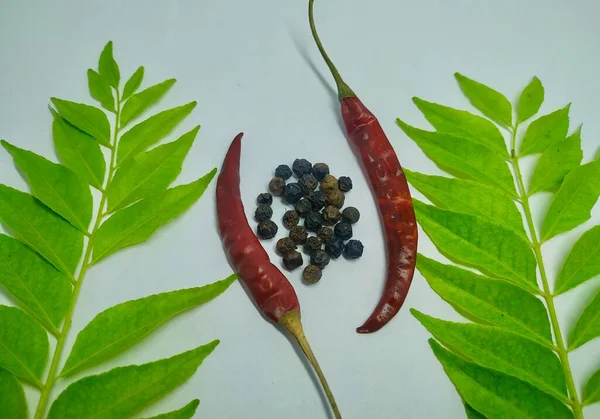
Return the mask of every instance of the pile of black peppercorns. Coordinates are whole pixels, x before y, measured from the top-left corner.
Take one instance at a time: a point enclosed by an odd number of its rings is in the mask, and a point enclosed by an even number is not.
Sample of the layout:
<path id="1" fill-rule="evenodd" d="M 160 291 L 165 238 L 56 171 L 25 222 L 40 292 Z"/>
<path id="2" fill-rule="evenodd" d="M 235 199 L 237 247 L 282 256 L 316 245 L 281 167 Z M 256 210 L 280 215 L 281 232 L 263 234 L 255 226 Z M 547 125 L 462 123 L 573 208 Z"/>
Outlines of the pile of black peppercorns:
<path id="1" fill-rule="evenodd" d="M 323 269 L 327 266 L 332 258 L 337 259 L 343 254 L 346 259 L 357 259 L 363 255 L 363 244 L 358 240 L 352 239 L 352 225 L 359 221 L 360 214 L 357 208 L 350 206 L 344 208 L 345 194 L 353 188 L 352 180 L 344 175 L 337 179 L 329 173 L 329 166 L 324 163 L 317 163 L 313 166 L 307 159 L 296 159 L 291 168 L 286 165 L 279 165 L 275 171 L 275 177 L 271 179 L 268 186 L 270 193 L 261 193 L 257 198 L 257 206 L 254 218 L 258 221 L 257 234 L 260 239 L 271 239 L 278 233 L 278 225 L 271 220 L 273 213 L 272 206 L 273 196 L 281 196 L 285 204 L 292 205 L 294 209 L 286 211 L 282 220 L 283 224 L 289 231 L 289 236 L 277 241 L 276 250 L 282 256 L 285 268 L 291 271 L 303 265 L 303 256 L 297 249 L 298 245 L 303 245 L 303 251 L 310 257 L 310 264 L 304 269 L 303 278 L 306 283 L 311 284 L 318 282 L 321 278 Z M 289 181 L 294 174 L 298 182 Z M 303 225 L 298 224 L 303 219 Z"/>

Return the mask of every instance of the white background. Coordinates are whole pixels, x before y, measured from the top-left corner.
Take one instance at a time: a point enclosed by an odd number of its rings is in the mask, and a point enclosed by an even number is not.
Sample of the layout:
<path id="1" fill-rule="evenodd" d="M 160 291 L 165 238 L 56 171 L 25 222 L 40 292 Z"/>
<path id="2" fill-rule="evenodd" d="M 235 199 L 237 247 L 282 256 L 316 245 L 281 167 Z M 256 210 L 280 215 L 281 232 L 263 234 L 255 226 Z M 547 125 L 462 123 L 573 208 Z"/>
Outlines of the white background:
<path id="1" fill-rule="evenodd" d="M 410 306 L 444 319 L 460 319 L 416 273 L 411 292 L 401 313 L 379 333 L 362 336 L 353 331 L 365 320 L 379 298 L 384 278 L 384 249 L 375 206 L 341 129 L 332 81 L 315 49 L 308 30 L 306 1 L 189 0 L 181 1 L 0 1 L 0 137 L 56 160 L 51 140 L 51 116 L 47 108 L 51 96 L 93 104 L 87 92 L 86 68 L 95 68 L 100 51 L 108 40 L 113 40 L 124 80 L 140 65 L 147 67 L 143 87 L 175 76 L 179 81 L 153 111 L 197 100 L 199 105 L 170 138 L 203 124 L 177 183 L 187 183 L 219 165 L 233 136 L 243 130 L 242 190 L 248 216 L 253 212 L 255 195 L 264 190 L 274 167 L 298 157 L 328 161 L 334 174 L 352 176 L 355 186 L 346 203 L 358 206 L 364 216 L 354 232 L 367 248 L 360 262 L 332 261 L 319 285 L 308 287 L 299 282 L 300 270 L 289 275 L 300 296 L 306 332 L 326 373 L 345 418 L 463 418 L 461 401 L 427 345 L 428 334 L 409 313 Z M 315 15 L 323 42 L 347 81 L 380 120 L 404 165 L 412 170 L 433 174 L 441 173 L 394 124 L 396 116 L 420 128 L 428 125 L 410 100 L 413 96 L 469 110 L 452 76 L 457 71 L 488 84 L 514 99 L 534 74 L 540 77 L 546 89 L 545 114 L 571 102 L 571 128 L 584 123 L 582 134 L 586 162 L 594 155 L 600 136 L 599 76 L 600 5 L 596 0 L 564 1 L 553 0 L 454 1 L 318 0 Z M 180 407 L 197 397 L 201 399 L 197 418 L 328 418 L 320 393 L 299 356 L 281 332 L 263 320 L 237 282 L 219 299 L 181 316 L 140 345 L 94 370 L 99 372 L 118 365 L 147 362 L 176 354 L 218 338 L 222 342 L 189 382 L 142 414 L 148 416 Z M 92 269 L 86 279 L 68 342 L 99 312 L 115 304 L 159 292 L 206 284 L 231 274 L 215 229 L 214 182 L 198 203 L 146 243 L 118 253 Z M 595 280 L 557 299 L 563 328 L 567 334 L 577 314 L 600 286 Z M 557 274 L 567 250 L 582 232 L 600 220 L 597 207 L 592 220 L 573 232 L 559 236 L 544 248 L 551 275 Z M 578 387 L 600 366 L 600 340 L 570 354 Z M 27 190 L 7 153 L 0 149 L 0 181 Z M 432 257 L 438 254 L 422 233 L 419 251 Z M 542 211 L 550 197 L 541 195 L 534 200 L 536 211 Z M 586 417 L 599 417 L 600 408 L 586 409 Z M 271 241 L 264 244 L 277 261 Z M 37 393 L 28 391 L 33 405 Z"/>

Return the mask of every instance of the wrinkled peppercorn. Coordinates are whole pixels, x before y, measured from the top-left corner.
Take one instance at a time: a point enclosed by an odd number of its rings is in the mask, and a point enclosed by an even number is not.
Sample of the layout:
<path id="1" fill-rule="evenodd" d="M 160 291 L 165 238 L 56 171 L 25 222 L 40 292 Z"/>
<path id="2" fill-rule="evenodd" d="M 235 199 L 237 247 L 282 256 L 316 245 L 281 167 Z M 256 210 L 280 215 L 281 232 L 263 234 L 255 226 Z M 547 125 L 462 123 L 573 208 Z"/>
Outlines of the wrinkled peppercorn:
<path id="1" fill-rule="evenodd" d="M 283 192 L 286 185 L 285 179 L 277 177 L 273 177 L 269 183 L 268 187 L 270 192 L 275 196 L 280 196 Z"/>
<path id="2" fill-rule="evenodd" d="M 279 254 L 283 256 L 295 250 L 296 250 L 297 246 L 296 245 L 292 239 L 288 237 L 284 237 L 284 238 L 279 239 L 276 244 L 276 249 Z"/>
<path id="3" fill-rule="evenodd" d="M 317 235 L 324 243 L 334 238 L 334 230 L 328 227 L 323 227 L 318 230 Z"/>
<path id="4" fill-rule="evenodd" d="M 334 232 L 335 236 L 343 240 L 347 240 L 351 238 L 353 233 L 351 224 L 350 224 L 346 222 L 339 222 L 334 228 Z"/>
<path id="5" fill-rule="evenodd" d="M 291 204 L 295 204 L 303 197 L 303 192 L 301 186 L 297 183 L 290 183 L 285 186 L 283 192 L 283 196 L 287 203 Z"/>
<path id="6" fill-rule="evenodd" d="M 341 176 L 338 180 L 338 188 L 343 192 L 347 192 L 351 190 L 353 186 L 352 179 L 346 176 Z"/>
<path id="7" fill-rule="evenodd" d="M 328 253 L 324 251 L 319 249 L 312 253 L 310 259 L 310 263 L 317 266 L 321 269 L 323 269 L 328 265 L 330 261 L 330 257 Z"/>
<path id="8" fill-rule="evenodd" d="M 260 222 L 262 221 L 270 220 L 273 214 L 273 211 L 271 206 L 263 204 L 261 204 L 256 208 L 255 213 L 255 220 Z"/>
<path id="9" fill-rule="evenodd" d="M 311 203 L 314 210 L 317 211 L 321 210 L 325 205 L 326 203 L 326 197 L 323 191 L 318 190 L 311 192 L 308 196 L 308 198 Z"/>
<path id="10" fill-rule="evenodd" d="M 337 207 L 338 208 L 342 208 L 344 204 L 345 200 L 345 196 L 344 195 L 341 191 L 337 190 L 332 190 L 327 192 L 326 198 L 328 203 Z"/>
<path id="11" fill-rule="evenodd" d="M 285 180 L 289 179 L 292 175 L 292 171 L 290 167 L 288 165 L 284 165 L 282 164 L 277 167 L 275 171 L 275 176 L 281 178 Z"/>
<path id="12" fill-rule="evenodd" d="M 303 278 L 304 282 L 308 284 L 312 284 L 316 283 L 321 279 L 322 275 L 322 271 L 318 266 L 314 265 L 309 265 L 304 269 L 303 274 Z"/>
<path id="13" fill-rule="evenodd" d="M 342 219 L 347 222 L 351 224 L 354 224 L 359 221 L 360 217 L 360 213 L 358 209 L 350 206 L 345 208 L 342 212 Z"/>
<path id="14" fill-rule="evenodd" d="M 312 231 L 316 232 L 316 231 L 323 226 L 323 221 L 324 223 L 323 217 L 320 212 L 315 211 L 311 211 L 306 217 L 304 224 L 308 231 Z"/>
<path id="15" fill-rule="evenodd" d="M 303 175 L 312 173 L 312 165 L 308 160 L 304 159 L 297 159 L 293 162 L 292 169 L 295 175 L 298 177 L 304 176 Z"/>
<path id="16" fill-rule="evenodd" d="M 330 173 L 328 164 L 323 163 L 316 163 L 313 167 L 313 174 L 318 181 L 322 181 L 326 175 Z"/>
<path id="17" fill-rule="evenodd" d="M 312 206 L 311 202 L 307 199 L 306 198 L 302 198 L 296 203 L 295 208 L 296 211 L 301 218 L 306 217 L 311 210 L 312 212 Z"/>
<path id="18" fill-rule="evenodd" d="M 308 237 L 305 244 L 304 245 L 304 250 L 307 254 L 311 254 L 315 251 L 321 249 L 323 243 L 321 239 L 319 237 L 315 236 L 311 236 L 309 237 Z"/>
<path id="19" fill-rule="evenodd" d="M 264 239 L 269 239 L 273 238 L 277 234 L 278 228 L 276 224 L 271 220 L 267 220 L 259 223 L 257 227 L 257 231 L 259 238 Z"/>
<path id="20" fill-rule="evenodd" d="M 296 225 L 298 226 L 293 226 L 290 231 L 289 237 L 297 244 L 302 244 L 306 242 L 308 235 L 308 233 L 306 227 Z"/>
<path id="21" fill-rule="evenodd" d="M 286 228 L 290 229 L 298 224 L 300 218 L 298 213 L 294 210 L 289 210 L 284 213 L 284 214 L 282 219 L 283 223 Z"/>
<path id="22" fill-rule="evenodd" d="M 273 198 L 271 194 L 269 193 L 262 193 L 258 195 L 257 200 L 256 200 L 258 205 L 271 205 L 273 201 Z"/>
<path id="23" fill-rule="evenodd" d="M 356 259 L 361 257 L 363 253 L 364 246 L 360 241 L 356 240 L 349 240 L 345 245 L 343 253 L 345 258 L 350 259 Z"/>
<path id="24" fill-rule="evenodd" d="M 305 195 L 308 196 L 311 192 L 315 190 L 319 184 L 319 183 L 315 177 L 311 174 L 305 174 L 300 178 L 298 182 L 302 188 Z"/>
<path id="25" fill-rule="evenodd" d="M 323 218 L 325 223 L 329 225 L 332 225 L 338 222 L 341 218 L 341 213 L 338 208 L 332 205 L 329 205 L 323 209 Z"/>
<path id="26" fill-rule="evenodd" d="M 325 251 L 329 254 L 331 258 L 337 259 L 342 254 L 344 247 L 344 242 L 340 239 L 336 238 L 325 243 Z"/>
<path id="27" fill-rule="evenodd" d="M 324 177 L 324 178 L 321 183 L 321 189 L 325 192 L 327 192 L 338 189 L 338 184 L 337 179 L 333 176 L 329 174 Z"/>
<path id="28" fill-rule="evenodd" d="M 301 254 L 297 251 L 293 251 L 288 253 L 283 257 L 283 263 L 286 269 L 292 271 L 299 267 L 303 264 L 303 258 Z"/>

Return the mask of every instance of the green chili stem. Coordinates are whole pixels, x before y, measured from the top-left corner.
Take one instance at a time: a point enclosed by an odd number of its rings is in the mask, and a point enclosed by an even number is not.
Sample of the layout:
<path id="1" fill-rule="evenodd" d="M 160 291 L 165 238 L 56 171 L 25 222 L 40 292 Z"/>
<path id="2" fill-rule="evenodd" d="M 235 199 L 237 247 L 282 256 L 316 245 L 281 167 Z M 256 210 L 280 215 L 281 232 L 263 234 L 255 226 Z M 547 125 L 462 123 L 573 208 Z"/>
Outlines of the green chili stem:
<path id="1" fill-rule="evenodd" d="M 51 363 L 50 369 L 45 383 L 42 387 L 40 397 L 34 419 L 42 419 L 45 414 L 51 393 L 57 380 L 59 379 L 58 370 L 68 334 L 72 325 L 72 319 L 84 278 L 89 268 L 92 264 L 91 257 L 95 235 L 100 226 L 101 221 L 105 214 L 104 209 L 107 199 L 106 188 L 103 188 L 102 195 L 97 214 L 94 226 L 89 234 L 89 239 L 86 248 L 82 266 L 76 281 L 75 282 L 71 299 L 62 328 L 57 338 L 57 345 Z M 107 179 L 107 186 L 111 182 L 115 172 L 116 152 L 116 146 L 118 138 L 121 107 L 121 101 L 119 92 L 117 88 L 116 94 L 117 108 L 113 142 L 110 148 L 110 164 Z"/>
<path id="2" fill-rule="evenodd" d="M 326 52 L 322 44 L 318 35 L 314 21 L 314 15 L 313 11 L 314 7 L 314 0 L 309 0 L 309 22 L 313 38 L 324 60 L 329 68 L 337 86 L 339 102 L 346 98 L 355 97 L 357 96 L 348 85 L 344 81 Z"/>
<path id="3" fill-rule="evenodd" d="M 515 171 L 521 200 L 531 237 L 531 245 L 538 263 L 543 290 L 542 296 L 546 303 L 554 334 L 556 346 L 555 350 L 558 354 L 562 365 L 570 398 L 569 403 L 573 411 L 575 419 L 583 419 L 582 405 L 579 399 L 572 372 L 569 361 L 568 352 L 565 346 L 554 303 L 554 301 L 550 287 L 541 249 L 541 244 L 537 236 L 535 226 L 529 201 L 529 197 L 525 187 L 519 164 L 519 158 L 516 152 L 516 140 L 518 128 L 518 123 L 511 129 L 511 158 L 510 160 Z"/>

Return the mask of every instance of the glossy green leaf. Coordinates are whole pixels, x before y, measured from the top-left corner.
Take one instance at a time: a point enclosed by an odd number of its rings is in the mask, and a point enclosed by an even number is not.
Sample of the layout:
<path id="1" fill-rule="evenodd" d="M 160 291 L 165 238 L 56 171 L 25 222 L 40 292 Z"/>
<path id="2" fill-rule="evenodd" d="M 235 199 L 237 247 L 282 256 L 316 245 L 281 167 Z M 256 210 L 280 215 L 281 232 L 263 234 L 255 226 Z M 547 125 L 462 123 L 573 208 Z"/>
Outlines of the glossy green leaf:
<path id="1" fill-rule="evenodd" d="M 118 90 L 120 78 L 120 71 L 118 66 L 113 56 L 113 44 L 111 40 L 106 45 L 101 53 L 99 60 L 99 73 L 103 78 L 107 80 L 110 85 Z"/>
<path id="2" fill-rule="evenodd" d="M 465 358 L 481 366 L 513 376 L 531 384 L 563 401 L 567 399 L 567 390 L 562 366 L 558 358 L 551 349 L 518 335 L 493 326 L 486 326 L 469 323 L 459 323 L 440 320 L 422 313 L 414 309 L 410 309 L 413 316 L 440 342 Z"/>
<path id="3" fill-rule="evenodd" d="M 191 419 L 194 415 L 199 405 L 199 400 L 197 399 L 191 402 L 179 410 L 159 415 L 147 419 Z"/>
<path id="4" fill-rule="evenodd" d="M 0 369 L 0 417 L 10 419 L 27 419 L 28 415 L 27 410 L 27 404 L 22 386 L 14 376 L 8 372 Z"/>
<path id="5" fill-rule="evenodd" d="M 555 398 L 530 385 L 518 379 L 496 371 L 482 367 L 464 360 L 443 348 L 435 340 L 430 340 L 430 344 L 435 355 L 442 365 L 446 373 L 463 399 L 484 417 L 495 418 L 526 419 L 573 419 L 573 412 Z"/>
<path id="6" fill-rule="evenodd" d="M 479 268 L 482 272 L 508 280 L 532 292 L 538 292 L 536 273 L 536 261 L 532 250 L 528 243 L 514 232 L 503 227 L 483 220 L 475 216 L 443 210 L 416 200 L 413 200 L 418 222 L 440 252 L 452 260 Z"/>
<path id="7" fill-rule="evenodd" d="M 513 179 L 505 159 L 498 152 L 491 148 L 451 134 L 425 131 L 412 127 L 397 119 L 398 125 L 423 151 L 441 169 L 455 176 L 489 184 L 502 189 L 514 196 L 516 193 Z"/>
<path id="8" fill-rule="evenodd" d="M 99 109 L 92 106 L 87 105 L 64 100 L 56 98 L 51 98 L 52 102 L 60 115 L 73 125 L 93 137 L 101 144 L 108 147 L 110 146 L 110 125 L 105 113 Z"/>
<path id="9" fill-rule="evenodd" d="M 63 164 L 96 188 L 101 189 L 103 185 L 105 172 L 106 163 L 98 142 L 90 136 L 69 123 L 62 117 L 54 112 L 54 119 L 52 127 L 53 137 L 57 153 Z"/>
<path id="10" fill-rule="evenodd" d="M 496 125 L 495 125 L 487 119 L 469 112 L 460 110 L 430 102 L 414 97 L 413 101 L 425 117 L 438 132 L 453 134 L 457 136 L 467 138 L 474 142 L 488 146 L 496 150 L 507 157 L 508 153 L 505 140 Z"/>
<path id="11" fill-rule="evenodd" d="M 140 66 L 133 74 L 124 86 L 122 100 L 126 100 L 127 99 L 138 90 L 142 82 L 144 74 L 144 67 Z"/>
<path id="12" fill-rule="evenodd" d="M 109 211 L 117 210 L 149 195 L 165 190 L 177 177 L 181 173 L 183 162 L 195 139 L 200 127 L 198 126 L 173 142 L 159 146 L 147 152 L 141 153 L 130 159 L 119 168 L 107 189 L 108 207 Z"/>
<path id="13" fill-rule="evenodd" d="M 557 235 L 570 230 L 590 219 L 590 214 L 600 195 L 600 160 L 596 160 L 578 167 L 574 169 L 566 175 L 562 184 L 551 202 L 542 225 L 541 233 L 542 239 L 545 241 Z"/>
<path id="14" fill-rule="evenodd" d="M 455 212 L 460 212 L 482 217 L 488 221 L 500 224 L 527 238 L 523 225 L 522 217 L 511 196 L 495 188 L 473 181 L 461 179 L 426 175 L 404 169 L 408 182 L 437 206 Z"/>
<path id="15" fill-rule="evenodd" d="M 107 80 L 99 75 L 98 73 L 91 69 L 88 69 L 87 75 L 88 77 L 88 86 L 91 96 L 99 102 L 103 107 L 111 112 L 115 112 L 115 101 L 112 89 L 110 85 Z"/>
<path id="16" fill-rule="evenodd" d="M 144 298 L 123 303 L 112 307 L 96 316 L 79 334 L 60 376 L 68 376 L 101 363 L 119 354 L 138 343 L 167 322 L 177 316 L 215 298 L 224 292 L 237 277 L 233 275 L 225 279 L 206 286 L 181 290 L 154 295 Z"/>
<path id="17" fill-rule="evenodd" d="M 41 386 L 40 381 L 48 355 L 49 347 L 48 337 L 46 333 L 36 321 L 18 308 L 0 305 L 0 351 L 0 367 L 34 385 Z"/>
<path id="18" fill-rule="evenodd" d="M 597 370 L 589 379 L 585 385 L 583 392 L 583 404 L 587 405 L 595 403 L 600 402 L 600 370 Z"/>
<path id="19" fill-rule="evenodd" d="M 469 318 L 480 323 L 494 325 L 533 339 L 546 345 L 552 345 L 552 340 L 549 322 L 546 309 L 541 300 L 520 288 L 502 280 L 495 280 L 455 266 L 442 264 L 419 253 L 417 260 L 417 268 L 433 290 L 443 299 L 454 307 L 458 307 L 464 312 L 469 314 Z"/>
<path id="20" fill-rule="evenodd" d="M 594 226 L 583 234 L 573 246 L 561 270 L 556 282 L 554 295 L 558 295 L 567 291 L 575 287 L 600 274 L 600 226 Z"/>
<path id="21" fill-rule="evenodd" d="M 533 77 L 530 83 L 525 87 L 520 96 L 517 106 L 517 121 L 522 122 L 527 120 L 533 116 L 539 111 L 544 99 L 544 89 L 542 83 L 537 77 Z"/>
<path id="22" fill-rule="evenodd" d="M 54 163 L 35 153 L 14 146 L 3 140 L 1 144 L 12 156 L 17 166 L 26 176 L 33 195 L 51 209 L 60 215 L 76 227 L 85 232 L 91 220 L 93 208 L 92 195 L 88 184 L 69 169 L 59 164 Z"/>
<path id="23" fill-rule="evenodd" d="M 119 142 L 117 157 L 119 165 L 129 158 L 138 154 L 168 135 L 185 117 L 189 115 L 196 105 L 196 101 L 189 104 L 167 110 L 153 116 L 133 127 L 122 136 Z"/>
<path id="24" fill-rule="evenodd" d="M 131 96 L 127 101 L 123 107 L 120 122 L 120 128 L 126 126 L 129 122 L 137 117 L 163 97 L 171 87 L 175 84 L 176 80 L 174 79 L 170 79 L 150 87 L 142 91 Z"/>
<path id="25" fill-rule="evenodd" d="M 14 231 L 20 239 L 60 270 L 71 278 L 80 259 L 83 247 L 83 233 L 58 216 L 30 195 L 0 184 L 0 221 Z"/>
<path id="26" fill-rule="evenodd" d="M 577 131 L 566 139 L 553 144 L 544 151 L 536 166 L 531 179 L 529 187 L 529 194 L 533 194 L 541 191 L 556 191 L 563 181 L 566 174 L 581 164 L 583 155 L 581 147 L 580 127 Z"/>
<path id="27" fill-rule="evenodd" d="M 216 168 L 197 181 L 189 184 L 175 187 L 144 199 L 116 213 L 103 224 L 98 231 L 94 242 L 93 261 L 96 262 L 121 249 L 145 241 L 160 227 L 183 213 L 200 198 L 216 173 Z"/>
<path id="28" fill-rule="evenodd" d="M 469 405 L 465 403 L 465 411 L 467 418 L 468 419 L 487 419 L 482 415 L 474 409 Z"/>
<path id="29" fill-rule="evenodd" d="M 569 335 L 568 342 L 569 349 L 575 349 L 600 336 L 600 293 L 599 291 L 589 304 L 584 310 L 577 321 L 574 327 Z"/>
<path id="30" fill-rule="evenodd" d="M 216 340 L 208 344 L 170 358 L 143 365 L 128 366 L 114 369 L 104 374 L 86 377 L 69 386 L 54 402 L 49 412 L 48 419 L 63 419 L 67 418 L 88 419 L 118 419 L 125 418 L 145 407 L 167 394 L 188 380 L 195 372 L 204 360 L 214 349 L 220 341 Z"/>
<path id="31" fill-rule="evenodd" d="M 56 333 L 68 307 L 71 296 L 71 286 L 67 277 L 45 261 L 25 245 L 13 238 L 0 234 L 0 284 L 16 301 L 49 330 Z"/>
<path id="32" fill-rule="evenodd" d="M 484 115 L 501 125 L 508 126 L 512 126 L 512 107 L 507 98 L 500 93 L 483 84 L 469 78 L 459 73 L 455 73 L 455 77 L 463 93 L 474 107 L 480 111 Z"/>
<path id="33" fill-rule="evenodd" d="M 530 123 L 524 136 L 520 149 L 520 155 L 524 156 L 529 154 L 542 153 L 550 146 L 565 139 L 568 133 L 569 123 L 569 112 L 570 104 L 565 107 L 549 114 L 540 117 Z"/>

